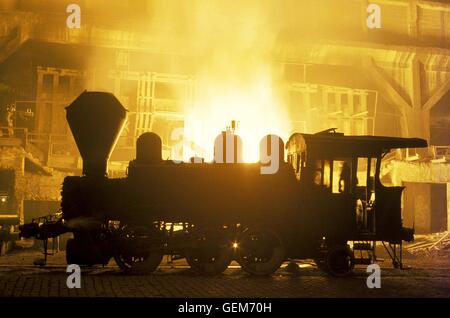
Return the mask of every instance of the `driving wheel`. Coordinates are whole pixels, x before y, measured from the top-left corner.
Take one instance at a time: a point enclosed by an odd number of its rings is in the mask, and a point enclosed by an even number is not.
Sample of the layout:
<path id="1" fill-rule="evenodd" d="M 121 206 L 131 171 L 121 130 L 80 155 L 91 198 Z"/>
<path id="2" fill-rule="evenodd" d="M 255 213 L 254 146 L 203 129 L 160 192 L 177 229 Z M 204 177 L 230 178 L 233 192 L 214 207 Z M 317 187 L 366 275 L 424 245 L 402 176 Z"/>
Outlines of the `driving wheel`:
<path id="1" fill-rule="evenodd" d="M 186 259 L 192 270 L 200 274 L 207 275 L 216 275 L 221 273 L 226 270 L 232 260 L 233 255 L 232 244 L 228 238 L 225 231 L 218 229 L 201 229 L 191 233 L 191 246 L 185 250 Z"/>
<path id="2" fill-rule="evenodd" d="M 147 274 L 155 271 L 161 262 L 163 257 L 163 252 L 158 243 L 159 237 L 155 230 L 146 227 L 138 226 L 124 226 L 120 231 L 118 244 L 118 252 L 114 257 L 117 264 L 125 273 L 134 274 Z"/>
<path id="3" fill-rule="evenodd" d="M 269 275 L 275 272 L 285 260 L 285 250 L 279 236 L 272 230 L 264 228 L 250 228 L 245 230 L 239 238 L 236 250 L 237 261 L 241 266 L 243 270 L 253 275 L 262 276 Z"/>

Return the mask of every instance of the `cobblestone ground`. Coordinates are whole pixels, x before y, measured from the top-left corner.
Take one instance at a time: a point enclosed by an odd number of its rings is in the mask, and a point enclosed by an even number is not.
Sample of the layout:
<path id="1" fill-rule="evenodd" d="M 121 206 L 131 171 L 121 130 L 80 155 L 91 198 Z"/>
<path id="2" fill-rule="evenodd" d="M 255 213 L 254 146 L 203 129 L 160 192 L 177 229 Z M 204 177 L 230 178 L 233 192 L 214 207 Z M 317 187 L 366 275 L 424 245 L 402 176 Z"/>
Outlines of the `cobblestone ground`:
<path id="1" fill-rule="evenodd" d="M 247 275 L 237 266 L 231 267 L 222 275 L 215 277 L 203 277 L 193 274 L 183 262 L 173 264 L 163 263 L 155 274 L 144 276 L 129 276 L 122 274 L 113 261 L 106 267 L 83 268 L 81 277 L 82 289 L 68 289 L 66 284 L 67 276 L 63 251 L 49 258 L 48 267 L 38 267 L 33 265 L 33 260 L 41 255 L 37 252 L 16 252 L 9 255 L 0 257 L 0 296 L 5 297 L 113 297 L 312 297 L 450 297 L 450 259 L 413 259 L 405 261 L 414 268 L 406 270 L 391 269 L 388 260 L 382 263 L 381 289 L 368 289 L 366 285 L 367 274 L 364 268 L 358 268 L 352 276 L 345 278 L 331 278 L 319 270 L 312 264 L 302 263 L 297 274 L 293 274 L 282 268 L 271 277 L 257 278 Z"/>

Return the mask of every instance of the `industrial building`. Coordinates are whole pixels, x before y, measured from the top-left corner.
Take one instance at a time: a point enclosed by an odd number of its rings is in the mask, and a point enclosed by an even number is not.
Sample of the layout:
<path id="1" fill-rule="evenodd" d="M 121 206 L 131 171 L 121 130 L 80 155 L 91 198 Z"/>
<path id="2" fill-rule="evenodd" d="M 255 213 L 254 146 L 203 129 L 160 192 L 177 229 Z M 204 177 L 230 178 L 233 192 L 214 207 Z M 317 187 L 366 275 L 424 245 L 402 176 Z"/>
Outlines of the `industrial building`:
<path id="1" fill-rule="evenodd" d="M 128 110 L 128 122 L 111 157 L 110 175 L 123 176 L 126 163 L 134 157 L 136 138 L 145 131 L 152 131 L 163 137 L 164 158 L 199 156 L 207 157 L 212 145 L 208 143 L 232 120 L 239 121 L 244 143 L 249 144 L 263 136 L 253 136 L 249 130 L 273 131 L 285 138 L 295 131 L 312 133 L 333 127 L 346 134 L 415 137 L 426 139 L 431 147 L 424 151 L 410 149 L 388 155 L 383 165 L 384 182 L 400 186 L 409 183 L 404 199 L 404 221 L 422 233 L 450 230 L 450 48 L 450 5 L 447 1 L 389 0 L 324 0 L 244 1 L 240 5 L 221 1 L 138 0 L 114 2 L 103 0 L 0 0 L 0 106 L 12 116 L 9 122 L 1 122 L 0 153 L 0 194 L 7 198 L 0 211 L 0 215 L 17 215 L 22 222 L 57 209 L 60 183 L 65 175 L 81 173 L 81 160 L 65 119 L 65 109 L 83 90 L 100 90 L 113 92 Z M 381 28 L 368 28 L 368 5 L 376 3 L 381 10 Z M 78 4 L 81 9 L 81 28 L 68 28 L 67 21 L 71 14 L 67 9 L 70 4 Z M 173 149 L 178 140 L 172 134 L 177 128 L 185 131 L 190 141 L 184 144 L 183 154 L 174 154 Z"/>

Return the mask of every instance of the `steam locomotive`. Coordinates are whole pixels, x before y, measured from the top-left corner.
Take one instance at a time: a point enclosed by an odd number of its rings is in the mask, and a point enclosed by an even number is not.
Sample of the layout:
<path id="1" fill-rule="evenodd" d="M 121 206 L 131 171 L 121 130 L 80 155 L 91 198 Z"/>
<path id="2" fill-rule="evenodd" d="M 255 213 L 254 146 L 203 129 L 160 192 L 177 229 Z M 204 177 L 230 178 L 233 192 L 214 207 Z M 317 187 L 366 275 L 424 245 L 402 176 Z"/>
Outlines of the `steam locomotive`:
<path id="1" fill-rule="evenodd" d="M 285 145 L 279 137 L 270 134 L 261 143 L 261 161 L 257 163 L 241 163 L 238 157 L 240 140 L 235 134 L 230 140 L 222 133 L 214 163 L 199 161 L 177 163 L 162 159 L 162 141 L 155 133 L 146 133 L 137 138 L 136 159 L 130 162 L 126 178 L 112 179 L 107 178 L 107 162 L 126 120 L 126 110 L 111 93 L 84 92 L 67 109 L 67 119 L 83 160 L 83 176 L 66 176 L 62 188 L 61 214 L 56 217 L 40 219 L 21 227 L 21 236 L 45 240 L 69 232 L 73 232 L 73 238 L 67 241 L 67 263 L 82 265 L 107 264 L 113 257 L 121 269 L 128 273 L 149 273 L 156 269 L 165 254 L 185 258 L 192 269 L 200 274 L 211 275 L 223 272 L 233 260 L 237 261 L 245 272 L 255 275 L 269 275 L 276 271 L 284 261 L 291 259 L 314 259 L 319 267 L 333 275 L 344 276 L 351 272 L 355 264 L 368 264 L 376 260 L 375 249 L 377 241 L 381 241 L 390 251 L 394 265 L 402 267 L 401 246 L 403 240 L 412 240 L 414 229 L 402 227 L 401 200 L 402 187 L 384 187 L 380 180 L 381 158 L 392 149 L 426 147 L 426 141 L 421 139 L 365 136 L 345 136 L 332 130 L 314 134 L 293 134 Z M 275 173 L 261 173 L 261 169 L 271 163 L 266 158 L 280 162 Z M 230 142 L 235 153 L 229 156 Z"/>

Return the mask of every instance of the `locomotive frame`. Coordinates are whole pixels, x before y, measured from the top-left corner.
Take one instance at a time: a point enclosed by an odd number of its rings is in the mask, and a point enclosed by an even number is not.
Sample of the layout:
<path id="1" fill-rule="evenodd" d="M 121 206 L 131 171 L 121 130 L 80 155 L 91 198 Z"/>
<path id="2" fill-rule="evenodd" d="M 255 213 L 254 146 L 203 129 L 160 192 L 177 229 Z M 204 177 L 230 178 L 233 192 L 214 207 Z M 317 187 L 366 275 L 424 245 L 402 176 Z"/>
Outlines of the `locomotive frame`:
<path id="1" fill-rule="evenodd" d="M 184 256 L 192 269 L 201 274 L 211 275 L 223 272 L 234 259 L 247 272 L 254 275 L 269 275 L 276 271 L 284 261 L 291 259 L 313 258 L 320 268 L 335 276 L 347 276 L 356 264 L 369 264 L 376 261 L 376 241 L 382 241 L 389 250 L 394 266 L 402 268 L 402 241 L 413 240 L 414 229 L 403 228 L 401 216 L 401 194 L 404 187 L 384 187 L 380 181 L 381 160 L 391 149 L 427 147 L 426 141 L 421 139 L 365 136 L 346 136 L 331 130 L 312 135 L 306 134 L 293 134 L 284 147 L 280 138 L 274 136 L 263 139 L 261 149 L 268 152 L 267 141 L 276 138 L 279 142 L 279 170 L 273 174 L 261 174 L 260 170 L 265 163 L 175 163 L 161 158 L 161 139 L 154 133 L 144 133 L 137 141 L 136 159 L 130 162 L 127 178 L 109 180 L 106 176 L 108 159 L 126 119 L 126 110 L 112 94 L 95 92 L 84 92 L 67 109 L 67 119 L 83 159 L 83 177 L 65 177 L 62 192 L 62 212 L 58 218 L 38 221 L 21 226 L 21 236 L 45 240 L 71 231 L 75 237 L 67 241 L 67 263 L 82 265 L 107 264 L 112 257 L 123 271 L 130 273 L 148 273 L 156 270 L 164 255 Z M 283 159 L 287 149 L 287 162 Z"/>

